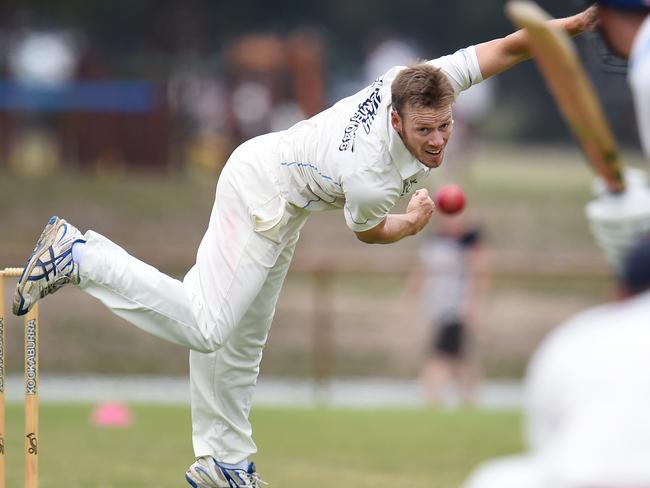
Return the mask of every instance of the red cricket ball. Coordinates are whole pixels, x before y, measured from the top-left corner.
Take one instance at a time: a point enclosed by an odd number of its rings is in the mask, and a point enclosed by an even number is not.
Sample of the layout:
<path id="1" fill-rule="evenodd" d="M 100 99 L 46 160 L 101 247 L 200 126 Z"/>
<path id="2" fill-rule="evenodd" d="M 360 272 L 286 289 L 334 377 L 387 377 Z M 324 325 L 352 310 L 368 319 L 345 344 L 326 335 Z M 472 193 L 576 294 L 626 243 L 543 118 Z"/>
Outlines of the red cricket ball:
<path id="1" fill-rule="evenodd" d="M 443 213 L 450 215 L 461 212 L 465 205 L 465 195 L 463 190 L 458 185 L 452 184 L 448 184 L 439 188 L 435 194 L 434 198 L 434 202 L 438 210 Z"/>

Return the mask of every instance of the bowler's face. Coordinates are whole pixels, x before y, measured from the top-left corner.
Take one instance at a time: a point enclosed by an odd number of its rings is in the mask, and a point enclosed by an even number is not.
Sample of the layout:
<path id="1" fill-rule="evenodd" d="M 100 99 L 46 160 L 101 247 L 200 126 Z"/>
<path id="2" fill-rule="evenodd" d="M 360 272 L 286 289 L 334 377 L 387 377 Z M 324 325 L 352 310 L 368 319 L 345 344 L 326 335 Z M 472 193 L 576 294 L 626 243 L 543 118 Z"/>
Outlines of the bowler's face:
<path id="1" fill-rule="evenodd" d="M 393 128 L 397 131 L 406 147 L 416 159 L 429 168 L 436 168 L 442 164 L 445 148 L 449 140 L 453 128 L 452 105 L 439 109 L 406 107 L 402 118 L 395 111 L 391 111 L 391 121 Z"/>

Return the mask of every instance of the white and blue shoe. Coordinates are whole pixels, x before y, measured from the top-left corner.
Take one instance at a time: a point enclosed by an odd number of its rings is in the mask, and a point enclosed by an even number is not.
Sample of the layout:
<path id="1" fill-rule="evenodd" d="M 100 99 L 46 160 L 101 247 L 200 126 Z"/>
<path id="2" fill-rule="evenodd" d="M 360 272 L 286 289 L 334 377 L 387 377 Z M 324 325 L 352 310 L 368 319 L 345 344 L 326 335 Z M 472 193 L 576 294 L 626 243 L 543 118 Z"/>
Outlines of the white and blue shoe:
<path id="1" fill-rule="evenodd" d="M 185 476 L 188 483 L 194 488 L 258 488 L 267 483 L 262 480 L 256 472 L 254 463 L 250 463 L 246 469 L 229 468 L 222 465 L 211 456 L 204 456 L 198 458 L 187 470 Z"/>
<path id="2" fill-rule="evenodd" d="M 25 315 L 39 299 L 55 292 L 68 283 L 79 284 L 79 272 L 77 264 L 72 260 L 72 245 L 77 242 L 85 242 L 82 234 L 74 227 L 61 218 L 54 216 L 49 220 L 37 242 L 35 247 L 25 266 L 14 293 L 13 310 L 14 315 Z"/>

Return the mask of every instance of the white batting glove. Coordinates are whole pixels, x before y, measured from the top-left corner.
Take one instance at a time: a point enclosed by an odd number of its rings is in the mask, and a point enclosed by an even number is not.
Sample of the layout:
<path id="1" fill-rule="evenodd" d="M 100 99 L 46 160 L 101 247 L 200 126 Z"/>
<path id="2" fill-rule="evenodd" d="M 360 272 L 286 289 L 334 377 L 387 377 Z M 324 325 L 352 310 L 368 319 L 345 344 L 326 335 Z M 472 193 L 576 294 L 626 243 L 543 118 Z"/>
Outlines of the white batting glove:
<path id="1" fill-rule="evenodd" d="M 650 232 L 650 188 L 647 184 L 645 172 L 630 168 L 625 170 L 626 191 L 619 194 L 613 194 L 606 191 L 602 183 L 596 188 L 597 198 L 587 204 L 585 210 L 587 216 L 589 220 L 591 230 L 595 237 L 598 244 L 603 250 L 608 261 L 618 273 L 622 268 L 622 264 L 628 251 L 636 244 L 641 236 Z"/>

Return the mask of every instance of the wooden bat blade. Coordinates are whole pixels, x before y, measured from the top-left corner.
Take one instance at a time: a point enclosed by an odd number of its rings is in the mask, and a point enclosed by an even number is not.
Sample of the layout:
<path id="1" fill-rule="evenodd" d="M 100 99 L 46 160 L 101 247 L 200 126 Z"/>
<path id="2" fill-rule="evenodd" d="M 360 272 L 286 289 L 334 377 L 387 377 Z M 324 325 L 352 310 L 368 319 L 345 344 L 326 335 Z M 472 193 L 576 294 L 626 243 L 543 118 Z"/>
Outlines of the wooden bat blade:
<path id="1" fill-rule="evenodd" d="M 625 189 L 622 173 L 622 166 L 617 145 L 608 124 L 594 89 L 579 60 L 574 46 L 568 35 L 562 30 L 550 26 L 547 22 L 552 18 L 533 1 L 523 0 L 517 0 L 506 3 L 506 14 L 517 27 L 526 29 L 530 48 L 540 71 L 564 118 L 579 142 L 588 160 L 594 169 L 605 181 L 610 191 L 619 193 Z"/>

